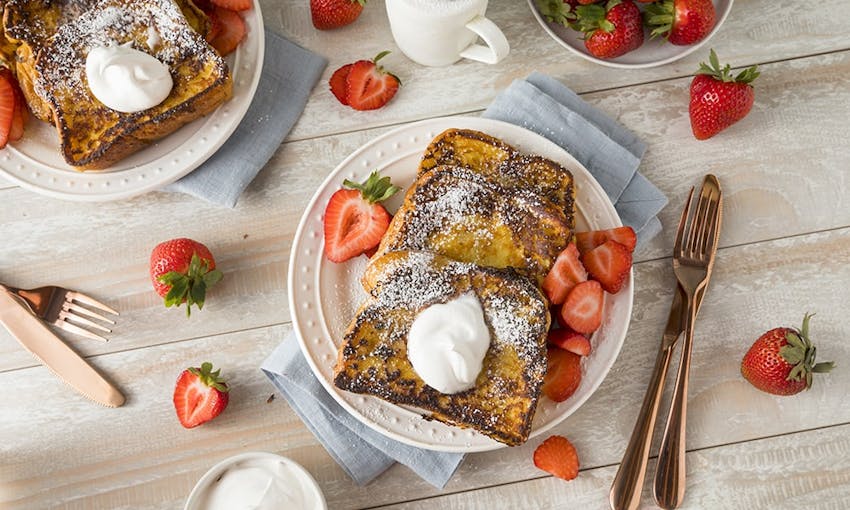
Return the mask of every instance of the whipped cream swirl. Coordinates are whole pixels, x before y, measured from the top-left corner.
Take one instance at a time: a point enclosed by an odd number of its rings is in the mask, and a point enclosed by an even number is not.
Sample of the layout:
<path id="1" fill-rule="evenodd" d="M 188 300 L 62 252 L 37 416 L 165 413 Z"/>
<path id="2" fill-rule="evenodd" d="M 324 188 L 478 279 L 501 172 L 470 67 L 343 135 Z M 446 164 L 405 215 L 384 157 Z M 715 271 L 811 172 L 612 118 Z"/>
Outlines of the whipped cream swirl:
<path id="1" fill-rule="evenodd" d="M 216 480 L 207 495 L 201 508 L 205 510 L 242 510 L 319 509 L 323 506 L 302 474 L 279 461 L 264 459 L 254 459 L 240 462 L 229 468 Z"/>
<path id="2" fill-rule="evenodd" d="M 441 393 L 448 394 L 457 393 L 472 388 L 483 366 L 483 361 L 490 344 L 490 333 L 485 321 L 481 303 L 473 292 L 468 292 L 443 304 L 434 304 L 421 311 L 414 320 L 408 335 L 408 357 L 414 369 L 424 382 Z"/>
<path id="3" fill-rule="evenodd" d="M 119 112 L 130 113 L 141 111 L 156 106 L 168 97 L 173 87 L 173 83 L 168 66 L 147 53 L 134 49 L 128 44 L 103 47 L 99 46 L 92 48 L 87 55 L 85 66 L 86 77 L 92 94 L 106 106 Z"/>

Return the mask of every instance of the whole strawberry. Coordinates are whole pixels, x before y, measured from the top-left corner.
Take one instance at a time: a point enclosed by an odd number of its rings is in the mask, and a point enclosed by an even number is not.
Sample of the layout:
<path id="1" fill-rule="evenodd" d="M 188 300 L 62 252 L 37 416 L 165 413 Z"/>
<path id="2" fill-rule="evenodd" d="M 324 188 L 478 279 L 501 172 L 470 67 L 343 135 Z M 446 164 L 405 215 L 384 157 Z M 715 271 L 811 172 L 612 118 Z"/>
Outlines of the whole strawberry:
<path id="1" fill-rule="evenodd" d="M 216 267 L 214 258 L 209 249 L 203 244 L 188 238 L 179 238 L 160 243 L 153 249 L 150 259 L 150 276 L 155 290 L 164 300 L 166 307 L 177 306 L 187 303 L 187 317 L 191 312 L 191 305 L 197 305 L 200 310 L 203 306 L 207 289 L 221 280 L 222 274 Z"/>
<path id="2" fill-rule="evenodd" d="M 811 387 L 813 373 L 828 373 L 835 364 L 831 362 L 815 363 L 816 348 L 812 344 L 809 338 L 809 321 L 812 316 L 806 313 L 800 330 L 782 327 L 770 330 L 757 339 L 743 358 L 741 369 L 742 375 L 758 389 L 776 395 L 793 395 Z"/>
<path id="3" fill-rule="evenodd" d="M 367 0 L 310 0 L 312 22 L 315 28 L 322 30 L 335 29 L 349 24 L 355 21 L 359 16 Z"/>
<path id="4" fill-rule="evenodd" d="M 715 25 L 716 13 L 712 0 L 662 0 L 647 5 L 644 16 L 647 25 L 652 29 L 651 36 L 663 36 L 671 43 L 675 45 L 691 45 L 705 38 Z"/>
<path id="5" fill-rule="evenodd" d="M 204 362 L 201 366 L 185 369 L 178 378 L 174 389 L 173 400 L 178 419 L 185 428 L 192 428 L 211 420 L 223 412 L 229 401 L 229 389 L 227 384 L 220 376 L 220 370 L 213 371 L 212 363 Z"/>
<path id="6" fill-rule="evenodd" d="M 690 98 L 689 113 L 693 134 L 699 140 L 706 140 L 745 117 L 750 111 L 754 102 L 754 90 L 751 84 L 760 74 L 756 66 L 749 67 L 733 78 L 729 64 L 721 68 L 716 53 L 711 49 L 710 56 L 710 66 L 702 63 L 690 86 Z"/>
<path id="7" fill-rule="evenodd" d="M 639 7 L 631 0 L 609 0 L 604 7 L 600 4 L 580 5 L 575 10 L 578 19 L 572 26 L 576 29 L 585 33 L 585 46 L 591 55 L 603 59 L 616 58 L 641 46 L 644 40 L 644 32 Z"/>

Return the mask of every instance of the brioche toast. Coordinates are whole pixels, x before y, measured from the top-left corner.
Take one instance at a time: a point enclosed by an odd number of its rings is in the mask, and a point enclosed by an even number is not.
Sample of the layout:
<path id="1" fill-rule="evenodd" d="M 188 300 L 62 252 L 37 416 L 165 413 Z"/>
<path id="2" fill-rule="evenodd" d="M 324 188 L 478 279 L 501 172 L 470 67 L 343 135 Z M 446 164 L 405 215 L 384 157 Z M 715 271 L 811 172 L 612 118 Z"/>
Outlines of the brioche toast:
<path id="1" fill-rule="evenodd" d="M 494 181 L 488 173 L 477 172 L 467 167 L 449 166 L 436 166 L 420 174 L 414 184 L 408 191 L 403 204 L 392 220 L 378 248 L 377 255 L 398 250 L 421 250 L 432 251 L 460 261 L 499 268 L 511 267 L 538 283 L 542 282 L 556 257 L 572 238 L 572 214 L 533 193 L 525 193 Z"/>
<path id="2" fill-rule="evenodd" d="M 573 178 L 570 171 L 553 161 L 539 156 L 524 154 L 501 140 L 481 132 L 469 129 L 448 129 L 435 137 L 424 152 L 419 169 L 420 175 L 438 166 L 445 165 L 466 167 L 478 173 L 484 174 L 515 193 L 525 193 L 546 199 L 562 209 L 569 216 L 570 228 L 574 228 L 574 191 Z"/>
<path id="3" fill-rule="evenodd" d="M 503 270 L 455 261 L 432 253 L 411 251 L 395 251 L 373 260 L 363 278 L 369 294 L 346 331 L 334 371 L 334 383 L 339 389 L 377 396 L 394 404 L 414 406 L 431 412 L 430 418 L 464 428 L 472 428 L 509 446 L 524 443 L 529 435 L 546 368 L 546 336 L 549 326 L 547 302 L 539 290 L 531 281 L 511 270 Z M 491 340 L 483 365 L 472 389 L 453 394 L 441 393 L 424 383 L 414 370 L 407 356 L 407 334 L 419 311 L 433 304 L 445 302 L 466 292 L 474 292 L 482 305 Z"/>
<path id="4" fill-rule="evenodd" d="M 16 54 L 18 78 L 27 100 L 36 116 L 54 123 L 59 135 L 61 152 L 68 163 L 79 169 L 102 169 L 213 110 L 231 96 L 232 78 L 226 63 L 187 20 L 184 10 L 202 33 L 206 25 L 201 13 L 186 0 L 179 4 L 172 0 L 137 0 L 130 2 L 119 0 L 11 0 L 5 4 L 4 25 L 7 37 L 19 45 Z M 88 89 L 85 74 L 85 58 L 92 47 L 129 44 L 135 49 L 150 54 L 168 66 L 174 85 L 167 98 L 155 107 L 133 113 L 122 113 L 106 107 Z"/>

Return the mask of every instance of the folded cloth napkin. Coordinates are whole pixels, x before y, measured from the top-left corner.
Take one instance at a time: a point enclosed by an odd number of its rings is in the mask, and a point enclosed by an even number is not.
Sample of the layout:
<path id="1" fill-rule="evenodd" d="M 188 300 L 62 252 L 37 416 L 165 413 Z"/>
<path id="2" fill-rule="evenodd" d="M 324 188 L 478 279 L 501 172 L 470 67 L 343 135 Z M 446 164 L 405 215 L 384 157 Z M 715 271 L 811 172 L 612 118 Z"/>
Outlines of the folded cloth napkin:
<path id="1" fill-rule="evenodd" d="M 641 174 L 637 170 L 646 147 L 636 136 L 602 111 L 584 101 L 574 92 L 555 79 L 536 72 L 524 80 L 516 80 L 504 91 L 498 95 L 484 113 L 484 117 L 505 121 L 524 127 L 548 139 L 566 150 L 585 166 L 600 184 L 611 200 L 625 225 L 631 226 L 637 232 L 639 244 L 643 244 L 661 231 L 661 225 L 656 216 L 667 203 L 667 197 Z"/>
<path id="2" fill-rule="evenodd" d="M 313 373 L 303 356 L 293 331 L 263 363 L 261 368 L 329 453 L 357 484 L 366 484 L 391 466 L 396 461 L 407 466 L 432 485 L 441 488 L 446 484 L 463 460 L 463 454 L 428 451 L 392 440 L 373 430 L 349 414 L 328 394 Z"/>
<path id="3" fill-rule="evenodd" d="M 165 190 L 186 193 L 219 205 L 234 207 L 240 195 L 270 159 L 303 111 L 311 91 L 328 63 L 325 58 L 299 46 L 266 29 L 264 58 L 262 72 L 255 95 L 242 121 L 226 143 L 198 168 L 179 180 L 167 186 Z"/>
<path id="4" fill-rule="evenodd" d="M 601 111 L 588 104 L 559 82 L 536 72 L 526 80 L 517 81 L 497 97 L 486 111 L 484 116 L 517 124 L 538 133 L 564 148 L 583 164 L 600 183 L 613 202 L 624 223 L 633 227 L 638 232 L 639 242 L 644 242 L 659 232 L 661 226 L 656 217 L 667 201 L 666 197 L 637 171 L 645 147 L 644 143 Z M 292 332 L 263 363 L 261 368 L 331 455 L 358 484 L 366 484 L 397 461 L 407 466 L 433 485 L 443 488 L 461 463 L 463 456 L 418 449 L 387 438 L 365 426 L 336 403 L 312 373 Z"/>

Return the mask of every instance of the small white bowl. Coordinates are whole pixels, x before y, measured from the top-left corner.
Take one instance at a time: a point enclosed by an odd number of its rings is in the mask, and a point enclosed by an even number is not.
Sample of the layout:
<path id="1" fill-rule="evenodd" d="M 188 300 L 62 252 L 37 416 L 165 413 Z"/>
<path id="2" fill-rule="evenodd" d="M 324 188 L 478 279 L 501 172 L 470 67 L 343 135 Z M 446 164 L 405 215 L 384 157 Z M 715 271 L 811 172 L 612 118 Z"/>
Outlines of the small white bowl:
<path id="1" fill-rule="evenodd" d="M 324 496 L 314 478 L 302 466 L 290 459 L 279 455 L 265 452 L 247 452 L 227 458 L 216 464 L 201 477 L 189 495 L 183 510 L 201 510 L 201 506 L 207 493 L 211 486 L 227 469 L 240 462 L 251 460 L 265 460 L 278 461 L 294 471 L 302 480 L 304 488 L 310 492 L 319 504 L 317 510 L 326 510 L 327 506 Z"/>
<path id="2" fill-rule="evenodd" d="M 712 30 L 704 39 L 692 45 L 684 46 L 678 46 L 665 42 L 662 38 L 650 39 L 647 32 L 644 44 L 639 48 L 614 59 L 605 60 L 594 57 L 587 50 L 581 37 L 581 33 L 567 27 L 547 22 L 538 11 L 535 0 L 527 0 L 532 12 L 539 23 L 550 36 L 570 51 L 579 56 L 593 62 L 610 67 L 635 69 L 655 67 L 675 61 L 692 53 L 705 44 L 719 29 L 728 16 L 732 8 L 733 0 L 714 0 L 716 15 L 716 23 Z"/>

